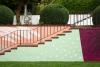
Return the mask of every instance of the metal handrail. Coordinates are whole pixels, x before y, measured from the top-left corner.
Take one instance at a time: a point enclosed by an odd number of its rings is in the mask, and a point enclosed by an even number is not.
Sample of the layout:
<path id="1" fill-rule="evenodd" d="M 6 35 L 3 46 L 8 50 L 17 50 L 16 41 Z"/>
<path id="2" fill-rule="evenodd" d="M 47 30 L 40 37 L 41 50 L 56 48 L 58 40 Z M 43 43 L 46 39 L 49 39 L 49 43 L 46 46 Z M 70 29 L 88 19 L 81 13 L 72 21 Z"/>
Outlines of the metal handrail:
<path id="1" fill-rule="evenodd" d="M 87 19 L 93 17 L 91 16 L 84 18 L 74 23 L 74 25 L 77 23 L 81 22 Z"/>
<path id="2" fill-rule="evenodd" d="M 26 43 L 25 41 L 25 37 L 29 37 L 28 44 L 32 44 L 35 45 L 33 44 L 42 42 L 42 40 L 53 35 L 53 34 L 57 34 L 57 32 L 59 32 L 65 29 L 66 29 L 66 25 L 62 25 L 64 26 L 54 26 L 53 25 L 53 32 L 51 28 L 52 28 L 51 26 L 45 26 L 47 27 L 43 26 L 41 26 L 34 28 L 36 29 L 26 30 L 18 30 L 11 32 L 10 33 L 0 37 L 0 42 L 1 40 L 0 45 L 1 48 L 0 51 L 6 51 L 6 49 L 11 48 L 15 46 L 16 47 L 19 45 L 20 46 Z M 9 39 L 13 40 L 15 42 L 10 41 L 9 43 Z M 35 36 L 36 33 L 37 36 Z M 16 35 L 17 33 L 17 37 Z M 42 29 L 43 28 L 45 29 Z"/>

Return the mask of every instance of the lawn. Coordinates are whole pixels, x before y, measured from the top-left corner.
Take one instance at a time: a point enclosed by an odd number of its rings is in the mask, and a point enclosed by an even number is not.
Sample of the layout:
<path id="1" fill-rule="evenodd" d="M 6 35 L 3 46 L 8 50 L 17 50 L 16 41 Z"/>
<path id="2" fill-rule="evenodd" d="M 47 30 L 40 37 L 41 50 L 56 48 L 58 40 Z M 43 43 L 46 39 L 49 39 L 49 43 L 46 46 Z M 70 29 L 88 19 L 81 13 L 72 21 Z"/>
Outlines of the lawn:
<path id="1" fill-rule="evenodd" d="M 56 62 L 0 62 L 0 67 L 99 67 L 100 65 L 100 63 L 98 62 L 58 62 L 54 61 Z"/>

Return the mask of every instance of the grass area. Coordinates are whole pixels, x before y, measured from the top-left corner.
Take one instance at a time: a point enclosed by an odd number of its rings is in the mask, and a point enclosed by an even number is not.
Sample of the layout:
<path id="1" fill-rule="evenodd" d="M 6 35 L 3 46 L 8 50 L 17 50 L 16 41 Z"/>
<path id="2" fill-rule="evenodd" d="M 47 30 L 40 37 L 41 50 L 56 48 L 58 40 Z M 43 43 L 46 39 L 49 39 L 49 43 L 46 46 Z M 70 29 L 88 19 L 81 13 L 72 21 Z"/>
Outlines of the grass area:
<path id="1" fill-rule="evenodd" d="M 98 62 L 0 62 L 0 67 L 99 67 L 100 65 L 100 63 Z"/>

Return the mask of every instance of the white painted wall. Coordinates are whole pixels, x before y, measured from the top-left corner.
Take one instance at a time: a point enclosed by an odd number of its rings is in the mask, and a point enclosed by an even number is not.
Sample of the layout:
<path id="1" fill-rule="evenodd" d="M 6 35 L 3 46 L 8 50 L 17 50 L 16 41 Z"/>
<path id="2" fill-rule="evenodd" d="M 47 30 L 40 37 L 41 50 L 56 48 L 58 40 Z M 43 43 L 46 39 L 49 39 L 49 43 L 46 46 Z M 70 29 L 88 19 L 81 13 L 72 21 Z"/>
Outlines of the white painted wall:
<path id="1" fill-rule="evenodd" d="M 40 15 L 27 15 L 32 19 L 28 22 L 30 22 L 34 25 L 39 24 Z M 20 21 L 22 25 L 25 24 L 24 21 L 25 16 L 21 15 L 20 17 Z M 13 25 L 16 25 L 16 16 L 14 16 Z"/>
<path id="2" fill-rule="evenodd" d="M 71 14 L 70 13 L 69 18 L 68 24 L 72 24 L 78 21 L 84 19 L 82 18 L 86 18 L 90 16 L 89 14 L 82 14 L 84 15 L 80 14 L 82 15 L 79 14 L 75 15 Z M 40 15 L 29 15 L 29 16 L 32 20 L 29 21 L 34 25 L 40 24 L 39 23 Z M 77 25 L 83 25 L 81 24 L 88 25 L 93 25 L 92 21 L 92 17 L 90 18 L 88 18 L 88 19 L 78 23 Z M 24 21 L 24 16 L 22 14 L 20 17 L 20 21 L 22 25 L 25 24 Z M 16 17 L 14 15 L 13 25 L 16 25 Z M 52 20 L 52 19 L 51 18 L 51 20 Z"/>

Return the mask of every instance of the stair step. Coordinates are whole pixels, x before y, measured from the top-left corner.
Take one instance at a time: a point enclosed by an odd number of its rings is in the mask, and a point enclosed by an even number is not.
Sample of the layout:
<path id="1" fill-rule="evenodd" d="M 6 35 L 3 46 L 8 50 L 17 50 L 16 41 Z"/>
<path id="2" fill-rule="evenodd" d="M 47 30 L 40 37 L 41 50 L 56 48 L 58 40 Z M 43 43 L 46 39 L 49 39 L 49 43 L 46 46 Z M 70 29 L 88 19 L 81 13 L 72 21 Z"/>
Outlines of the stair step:
<path id="1" fill-rule="evenodd" d="M 64 33 L 69 33 L 73 31 L 71 31 L 64 31 Z"/>
<path id="2" fill-rule="evenodd" d="M 58 34 L 58 36 L 64 36 L 66 34 Z"/>
<path id="3" fill-rule="evenodd" d="M 41 43 L 37 43 L 40 44 L 46 44 L 43 42 L 39 42 Z"/>
<path id="4" fill-rule="evenodd" d="M 53 41 L 51 40 L 44 40 L 47 41 Z"/>
<path id="5" fill-rule="evenodd" d="M 4 55 L 6 53 L 4 51 L 0 51 L 0 55 Z"/>
<path id="6" fill-rule="evenodd" d="M 16 48 L 17 50 L 17 45 L 12 45 L 14 46 L 9 46 L 9 47 L 4 49 L 3 51 L 6 52 L 11 52 L 11 49 L 15 49 Z"/>
<path id="7" fill-rule="evenodd" d="M 2 52 L 4 53 L 0 53 L 0 55 L 4 55 L 6 53 Z"/>
<path id="8" fill-rule="evenodd" d="M 51 27 L 51 30 L 49 29 L 49 27 L 46 28 L 45 30 L 48 30 L 49 31 L 49 30 L 52 32 L 48 32 L 53 34 L 49 34 L 49 36 L 45 35 L 44 33 L 47 33 L 47 32 L 45 32 L 43 33 L 42 31 L 42 35 L 43 35 L 43 37 L 45 37 L 45 38 L 42 39 L 40 38 L 41 40 L 39 40 L 39 37 L 37 41 L 33 43 L 24 43 L 24 44 L 22 44 L 23 40 L 25 40 L 27 42 L 28 40 L 25 39 L 22 39 L 22 42 L 21 43 L 18 41 L 18 43 L 17 44 L 15 44 L 8 47 L 8 48 L 3 49 L 2 51 L 0 51 L 0 55 L 4 55 L 5 52 L 11 52 L 11 49 L 17 49 L 17 47 L 38 47 L 38 44 L 45 44 L 46 41 L 50 41 L 51 43 L 52 39 L 58 39 L 59 37 L 58 36 L 60 35 L 60 36 L 64 36 L 65 35 L 64 33 L 72 32 L 72 31 L 69 31 L 69 29 L 70 27 L 67 27 L 66 28 L 64 27 L 64 30 L 63 27 L 60 27 L 61 29 L 60 31 L 59 28 L 56 28 L 56 27 Z M 39 30 L 43 29 L 44 30 L 44 27 L 40 29 L 40 28 L 38 28 L 36 27 L 37 28 L 36 31 Z M 55 28 L 55 31 L 52 31 L 53 30 L 53 28 Z M 14 33 L 18 34 L 15 31 Z M 58 29 L 58 32 L 57 29 Z M 16 31 L 19 32 L 19 31 Z M 38 31 L 38 32 L 41 33 Z M 11 33 L 11 34 L 13 34 Z M 20 43 L 18 44 L 18 43 Z M 46 37 L 45 37 L 46 36 Z M 31 39 L 30 39 L 31 40 Z M 22 44 L 22 45 L 21 44 Z"/>
<path id="9" fill-rule="evenodd" d="M 53 37 L 51 38 L 57 39 L 60 37 Z"/>
<path id="10" fill-rule="evenodd" d="M 9 47 L 10 48 L 6 48 L 2 51 L 7 52 L 11 52 L 11 48 Z"/>
<path id="11" fill-rule="evenodd" d="M 15 49 L 16 51 L 17 47 L 15 47 L 10 49 Z"/>
<path id="12" fill-rule="evenodd" d="M 11 49 L 7 50 L 4 52 L 11 52 Z"/>
<path id="13" fill-rule="evenodd" d="M 29 45 L 23 44 L 25 45 L 20 45 L 17 47 L 38 47 L 38 45 L 30 44 Z"/>

